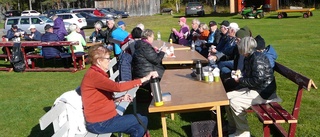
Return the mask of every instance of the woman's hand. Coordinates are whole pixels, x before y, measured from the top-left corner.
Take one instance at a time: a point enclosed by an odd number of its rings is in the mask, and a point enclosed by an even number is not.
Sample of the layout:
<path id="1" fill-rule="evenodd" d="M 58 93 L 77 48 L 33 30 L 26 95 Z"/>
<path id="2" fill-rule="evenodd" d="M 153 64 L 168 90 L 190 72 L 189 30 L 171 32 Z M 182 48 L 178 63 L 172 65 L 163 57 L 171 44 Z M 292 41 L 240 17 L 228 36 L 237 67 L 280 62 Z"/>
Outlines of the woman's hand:
<path id="1" fill-rule="evenodd" d="M 157 72 L 158 71 L 153 71 L 151 72 L 146 76 L 142 78 L 141 79 L 141 83 L 143 83 L 151 79 L 151 78 L 155 78 L 159 76 Z"/>
<path id="2" fill-rule="evenodd" d="M 120 101 L 132 102 L 133 100 L 131 96 L 132 95 L 126 94 L 123 96 L 122 96 Z"/>

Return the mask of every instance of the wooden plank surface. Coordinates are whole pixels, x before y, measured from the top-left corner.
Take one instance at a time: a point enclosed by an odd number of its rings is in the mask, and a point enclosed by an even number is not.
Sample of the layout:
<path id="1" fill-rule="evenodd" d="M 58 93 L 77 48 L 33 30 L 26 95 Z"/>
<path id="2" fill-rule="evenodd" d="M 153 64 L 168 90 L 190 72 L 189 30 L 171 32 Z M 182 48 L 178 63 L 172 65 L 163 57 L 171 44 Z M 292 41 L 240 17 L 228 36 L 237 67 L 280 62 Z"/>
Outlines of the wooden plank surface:
<path id="1" fill-rule="evenodd" d="M 88 47 L 90 47 L 98 45 L 103 45 L 103 43 L 101 42 L 87 42 L 86 45 Z"/>
<path id="2" fill-rule="evenodd" d="M 162 92 L 171 92 L 171 101 L 168 102 L 164 102 L 164 106 L 156 107 L 152 103 L 149 108 L 149 113 L 160 112 L 171 112 L 189 110 L 199 109 L 206 108 L 209 110 L 215 106 L 229 105 L 229 101 L 226 95 L 226 93 L 222 83 L 218 82 L 209 83 L 201 81 L 198 81 L 189 74 L 193 71 L 190 69 L 175 69 L 171 70 L 166 70 L 161 80 L 160 85 Z"/>
<path id="3" fill-rule="evenodd" d="M 289 113 L 284 109 L 277 103 L 276 102 L 272 102 L 271 104 L 270 102 L 270 106 L 272 106 L 288 123 L 297 123 L 297 119 L 296 119 Z"/>
<path id="4" fill-rule="evenodd" d="M 162 64 L 165 65 L 182 64 L 195 64 L 197 60 L 199 60 L 203 63 L 208 63 L 208 60 L 196 51 L 184 50 L 175 50 L 174 53 L 175 57 L 164 57 L 162 61 Z"/>
<path id="5" fill-rule="evenodd" d="M 254 110 L 257 114 L 259 118 L 262 122 L 264 124 L 273 124 L 273 120 L 267 115 L 269 114 L 266 114 L 264 110 L 259 106 L 261 105 L 255 105 L 251 106 L 252 110 Z"/>

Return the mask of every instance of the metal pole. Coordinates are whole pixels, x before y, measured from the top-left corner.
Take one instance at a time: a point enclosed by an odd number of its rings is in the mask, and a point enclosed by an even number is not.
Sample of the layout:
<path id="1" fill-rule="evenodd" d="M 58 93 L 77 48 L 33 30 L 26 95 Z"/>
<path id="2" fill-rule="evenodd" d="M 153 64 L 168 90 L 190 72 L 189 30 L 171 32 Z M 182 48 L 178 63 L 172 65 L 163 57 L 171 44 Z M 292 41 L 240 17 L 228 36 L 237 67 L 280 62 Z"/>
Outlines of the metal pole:
<path id="1" fill-rule="evenodd" d="M 18 0 L 18 9 L 20 12 L 20 0 Z"/>
<path id="2" fill-rule="evenodd" d="M 32 0 L 29 0 L 29 7 L 31 11 L 32 9 Z"/>

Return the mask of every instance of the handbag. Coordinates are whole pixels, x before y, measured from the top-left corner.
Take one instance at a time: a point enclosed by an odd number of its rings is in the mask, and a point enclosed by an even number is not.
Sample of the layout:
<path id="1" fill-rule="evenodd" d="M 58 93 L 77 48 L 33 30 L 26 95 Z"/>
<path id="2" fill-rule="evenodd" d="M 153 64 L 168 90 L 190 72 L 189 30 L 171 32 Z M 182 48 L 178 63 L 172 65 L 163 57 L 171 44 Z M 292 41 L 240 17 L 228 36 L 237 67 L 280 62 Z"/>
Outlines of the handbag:
<path id="1" fill-rule="evenodd" d="M 192 122 L 191 125 L 192 137 L 213 137 L 217 136 L 216 121 L 212 120 L 204 120 L 206 121 L 202 121 Z"/>

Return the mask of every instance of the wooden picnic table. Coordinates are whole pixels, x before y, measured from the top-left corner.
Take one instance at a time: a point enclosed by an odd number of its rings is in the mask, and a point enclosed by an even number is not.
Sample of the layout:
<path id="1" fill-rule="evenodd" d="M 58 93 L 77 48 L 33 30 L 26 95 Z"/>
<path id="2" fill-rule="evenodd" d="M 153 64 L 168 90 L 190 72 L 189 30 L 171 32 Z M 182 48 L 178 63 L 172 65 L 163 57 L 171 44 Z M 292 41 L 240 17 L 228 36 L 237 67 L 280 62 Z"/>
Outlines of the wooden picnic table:
<path id="1" fill-rule="evenodd" d="M 23 54 L 25 61 L 26 66 L 26 70 L 24 71 L 32 71 L 30 72 L 39 71 L 68 71 L 75 72 L 80 69 L 84 69 L 83 64 L 83 56 L 80 60 L 82 59 L 82 61 L 78 61 L 81 62 L 82 62 L 77 65 L 77 58 L 78 58 L 73 51 L 73 46 L 71 45 L 77 45 L 78 43 L 79 42 L 67 41 L 60 41 L 50 42 L 32 41 L 21 41 L 21 50 Z M 29 47 L 36 47 L 41 46 L 43 46 L 41 47 L 48 46 L 69 46 L 69 47 L 71 51 L 71 56 L 73 63 L 73 68 L 36 68 L 34 59 L 41 58 L 43 58 L 44 57 L 38 54 L 26 54 L 24 48 Z M 13 47 L 14 42 L 10 41 L 6 41 L 8 42 L 0 42 L 0 47 L 4 47 L 6 50 L 6 54 L 9 60 L 11 59 L 11 53 L 9 49 L 9 47 Z M 31 59 L 32 61 L 32 67 L 29 67 L 28 63 L 28 59 Z M 9 70 L 6 68 L 1 68 L 0 70 Z M 8 69 L 11 70 L 13 69 Z"/>
<path id="2" fill-rule="evenodd" d="M 90 47 L 98 45 L 103 45 L 103 43 L 101 42 L 90 42 L 92 41 L 86 43 L 87 48 L 88 47 Z"/>
<path id="3" fill-rule="evenodd" d="M 165 102 L 163 106 L 155 107 L 153 101 L 149 107 L 149 113 L 161 113 L 161 119 L 163 132 L 163 136 L 167 137 L 167 131 L 166 118 L 165 114 L 171 114 L 171 119 L 174 119 L 174 113 L 190 112 L 199 111 L 209 111 L 216 110 L 217 118 L 218 133 L 219 137 L 222 137 L 222 130 L 221 111 L 220 107 L 223 106 L 229 105 L 229 101 L 227 97 L 226 92 L 221 82 L 215 82 L 209 83 L 201 81 L 198 81 L 190 75 L 192 71 L 191 69 L 174 69 L 170 70 L 166 70 L 164 74 L 160 83 L 162 93 L 167 92 L 171 93 L 171 101 Z"/>
<path id="4" fill-rule="evenodd" d="M 175 50 L 190 50 L 190 47 L 188 46 L 186 46 L 178 44 L 173 43 L 171 44 L 168 42 L 167 42 L 160 40 L 154 40 L 152 44 L 152 46 L 159 48 L 163 46 L 163 43 L 165 43 L 168 48 L 171 46 L 173 46 Z"/>
<path id="5" fill-rule="evenodd" d="M 203 63 L 208 63 L 208 60 L 196 51 L 186 50 L 175 50 L 174 53 L 175 57 L 170 57 L 168 56 L 163 58 L 162 63 L 164 65 L 168 65 L 185 64 L 195 64 L 197 60 L 199 60 Z"/>

